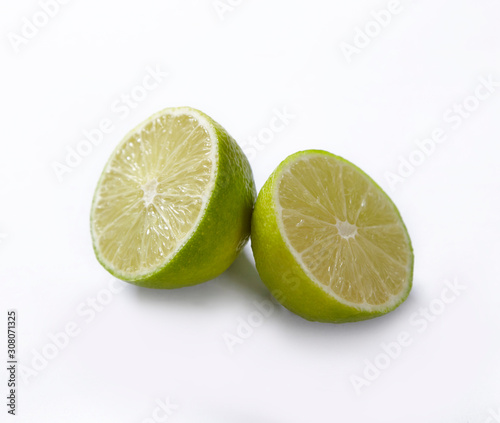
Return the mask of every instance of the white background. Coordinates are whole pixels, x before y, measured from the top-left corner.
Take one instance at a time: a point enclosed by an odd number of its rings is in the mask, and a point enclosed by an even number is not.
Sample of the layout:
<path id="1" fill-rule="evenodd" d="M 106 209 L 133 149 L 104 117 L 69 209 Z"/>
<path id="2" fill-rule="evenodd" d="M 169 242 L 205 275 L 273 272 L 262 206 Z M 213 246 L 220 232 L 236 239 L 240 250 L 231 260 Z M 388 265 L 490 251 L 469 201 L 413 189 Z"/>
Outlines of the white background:
<path id="1" fill-rule="evenodd" d="M 500 81 L 500 2 L 496 0 L 402 0 L 390 23 L 348 59 L 340 47 L 373 20 L 372 12 L 387 8 L 387 1 L 251 1 L 221 0 L 70 1 L 24 42 L 16 44 L 28 19 L 43 20 L 37 0 L 2 2 L 0 14 L 1 93 L 0 218 L 0 326 L 6 327 L 6 309 L 15 308 L 19 314 L 19 360 L 27 369 L 43 351 L 53 357 L 23 378 L 19 372 L 18 417 L 11 418 L 2 405 L 0 421 L 39 422 L 151 422 L 158 401 L 168 399 L 178 407 L 165 421 L 161 412 L 157 421 L 238 423 L 368 422 L 387 423 L 493 423 L 500 406 L 499 166 L 500 86 L 478 103 L 471 98 L 482 77 Z M 113 279 L 94 259 L 89 232 L 89 208 L 95 184 L 110 153 L 126 132 L 151 114 L 165 107 L 187 105 L 200 109 L 222 124 L 248 152 L 249 137 L 261 135 L 278 109 L 294 115 L 283 130 L 255 144 L 260 148 L 251 160 L 258 189 L 281 160 L 300 149 L 321 148 L 342 156 L 364 169 L 391 195 L 407 224 L 415 250 L 414 288 L 408 300 L 392 314 L 371 321 L 340 325 L 310 323 L 279 307 L 230 352 L 223 334 L 233 334 L 269 294 L 256 273 L 249 245 L 228 271 L 209 283 L 174 291 L 147 290 L 116 281 L 121 291 L 110 298 L 105 291 Z M 407 332 L 414 341 L 357 394 L 351 379 L 383 353 L 381 344 L 396 341 L 400 333 Z M 79 163 L 58 178 L 54 163 L 65 164 L 67 154 L 103 119 L 112 120 L 113 130 Z M 415 140 L 428 138 L 435 128 L 442 128 L 447 138 L 392 188 L 386 172 L 397 172 L 401 158 L 420 158 Z M 123 94 L 137 93 L 149 67 L 168 73 L 124 118 L 114 108 Z M 441 310 L 438 301 L 447 281 L 455 281 L 466 288 Z M 79 332 L 54 353 L 50 336 L 62 332 L 71 321 Z M 439 314 L 425 327 L 415 324 L 415 314 L 432 303 Z M 451 121 L 454 105 L 466 101 L 473 110 L 463 122 Z M 0 329 L 0 362 L 6 362 L 6 329 Z M 88 300 L 97 297 L 108 303 L 92 316 Z M 7 375 L 1 372 L 2 399 L 6 396 Z M 215 9 L 225 2 L 229 9 Z"/>

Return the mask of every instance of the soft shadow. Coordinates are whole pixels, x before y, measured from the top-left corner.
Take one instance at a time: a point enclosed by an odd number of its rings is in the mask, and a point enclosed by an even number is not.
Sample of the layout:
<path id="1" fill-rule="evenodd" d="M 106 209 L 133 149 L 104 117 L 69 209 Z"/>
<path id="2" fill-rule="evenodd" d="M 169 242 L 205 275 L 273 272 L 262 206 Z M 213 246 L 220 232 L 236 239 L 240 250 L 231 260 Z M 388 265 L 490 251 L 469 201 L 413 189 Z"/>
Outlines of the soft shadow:
<path id="1" fill-rule="evenodd" d="M 134 293 L 140 302 L 151 304 L 201 308 L 207 311 L 224 308 L 225 305 L 250 298 L 253 300 L 272 299 L 272 296 L 261 280 L 250 256 L 251 252 L 245 249 L 225 272 L 215 279 L 195 286 L 176 289 L 151 289 L 134 286 Z M 395 310 L 385 315 L 367 321 L 337 324 L 307 321 L 279 305 L 282 310 L 272 318 L 278 320 L 283 336 L 299 339 L 301 343 L 306 339 L 314 340 L 314 338 L 329 336 L 333 334 L 343 341 L 357 340 L 380 330 L 391 331 L 393 328 L 396 333 L 403 328 L 409 326 L 409 318 L 412 313 L 418 310 L 419 306 L 424 304 L 423 296 L 417 284 L 412 290 L 406 301 Z"/>
<path id="2" fill-rule="evenodd" d="M 253 262 L 249 257 L 249 253 L 245 248 L 235 261 L 224 274 L 225 278 L 221 282 L 226 289 L 230 289 L 236 291 L 244 296 L 249 296 L 263 298 L 270 298 L 270 293 L 261 280 Z"/>
<path id="3" fill-rule="evenodd" d="M 313 337 L 320 336 L 325 336 L 334 333 L 338 336 L 342 336 L 343 340 L 347 340 L 350 338 L 359 339 L 366 335 L 376 332 L 383 328 L 387 329 L 392 327 L 396 330 L 402 326 L 409 326 L 409 316 L 419 308 L 419 305 L 423 305 L 422 299 L 424 298 L 417 286 L 413 288 L 408 298 L 398 308 L 387 314 L 373 319 L 357 322 L 351 322 L 339 324 L 335 324 L 318 322 L 312 322 L 304 319 L 285 309 L 280 314 L 280 322 L 283 326 L 283 331 L 291 333 L 295 336 Z"/>
<path id="4" fill-rule="evenodd" d="M 140 301 L 153 303 L 184 304 L 191 306 L 203 307 L 218 307 L 228 302 L 233 302 L 237 300 L 236 298 L 242 299 L 246 297 L 254 297 L 269 298 L 270 294 L 263 284 L 252 262 L 247 255 L 247 251 L 245 249 L 227 270 L 217 278 L 198 285 L 176 289 L 153 289 L 134 286 L 134 293 Z"/>

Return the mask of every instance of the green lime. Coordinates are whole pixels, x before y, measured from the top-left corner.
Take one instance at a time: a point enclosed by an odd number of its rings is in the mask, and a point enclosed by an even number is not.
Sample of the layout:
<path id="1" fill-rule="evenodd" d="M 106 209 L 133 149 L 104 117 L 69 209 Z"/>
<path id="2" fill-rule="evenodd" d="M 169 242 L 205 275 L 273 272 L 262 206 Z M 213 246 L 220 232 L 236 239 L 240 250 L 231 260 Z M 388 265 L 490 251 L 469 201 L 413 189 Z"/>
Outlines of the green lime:
<path id="1" fill-rule="evenodd" d="M 229 267 L 248 240 L 250 233 L 250 220 L 256 193 L 251 168 L 243 152 L 231 136 L 216 122 L 198 110 L 185 107 L 166 109 L 152 116 L 127 134 L 112 154 L 103 171 L 95 192 L 91 213 L 91 230 L 95 254 L 100 263 L 114 276 L 137 285 L 153 288 L 175 288 L 197 284 L 216 277 Z"/>
<path id="2" fill-rule="evenodd" d="M 293 154 L 283 161 L 268 179 L 259 194 L 252 219 L 252 247 L 258 271 L 263 281 L 280 302 L 291 311 L 309 320 L 339 323 L 373 318 L 393 310 L 406 299 L 412 286 L 413 254 L 410 238 L 396 206 L 372 179 L 350 162 L 325 151 L 309 150 Z"/>

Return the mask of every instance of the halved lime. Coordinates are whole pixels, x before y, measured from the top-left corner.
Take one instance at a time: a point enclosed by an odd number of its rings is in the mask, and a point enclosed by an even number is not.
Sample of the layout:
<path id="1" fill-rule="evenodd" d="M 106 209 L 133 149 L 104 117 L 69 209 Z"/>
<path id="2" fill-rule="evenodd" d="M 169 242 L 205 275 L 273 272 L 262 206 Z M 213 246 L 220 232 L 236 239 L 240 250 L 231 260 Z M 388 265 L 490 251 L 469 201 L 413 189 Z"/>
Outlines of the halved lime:
<path id="1" fill-rule="evenodd" d="M 398 210 L 390 199 L 372 179 L 350 162 L 325 151 L 310 150 L 296 153 L 283 161 L 269 178 L 259 194 L 252 219 L 252 247 L 258 271 L 262 279 L 281 303 L 295 313 L 309 320 L 329 322 L 342 322 L 369 319 L 386 313 L 394 309 L 406 299 L 412 286 L 413 254 L 410 238 Z"/>
<path id="2" fill-rule="evenodd" d="M 250 166 L 244 154 L 238 145 L 220 125 L 198 110 L 186 107 L 166 109 L 152 116 L 129 133 L 116 148 L 105 167 L 96 189 L 91 212 L 91 229 L 95 253 L 101 264 L 116 277 L 138 285 L 155 288 L 173 288 L 196 284 L 216 277 L 232 263 L 249 238 L 251 214 L 255 197 L 255 187 Z"/>

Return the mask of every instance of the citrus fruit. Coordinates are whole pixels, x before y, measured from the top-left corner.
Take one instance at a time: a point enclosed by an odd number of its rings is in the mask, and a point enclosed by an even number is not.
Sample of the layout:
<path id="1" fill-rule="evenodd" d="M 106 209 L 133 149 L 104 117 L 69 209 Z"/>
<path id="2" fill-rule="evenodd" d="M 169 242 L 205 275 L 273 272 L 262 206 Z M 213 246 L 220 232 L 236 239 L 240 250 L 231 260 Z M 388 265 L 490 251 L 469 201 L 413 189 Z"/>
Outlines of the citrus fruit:
<path id="1" fill-rule="evenodd" d="M 410 238 L 398 210 L 390 199 L 372 179 L 353 164 L 342 158 L 322 150 L 308 150 L 291 155 L 281 163 L 269 178 L 258 195 L 252 219 L 252 246 L 257 269 L 262 279 L 280 303 L 293 312 L 309 320 L 328 322 L 343 322 L 363 320 L 382 315 L 394 309 L 405 300 L 411 290 L 413 267 L 413 253 Z"/>
<path id="2" fill-rule="evenodd" d="M 174 288 L 197 284 L 218 276 L 232 263 L 249 238 L 251 214 L 256 194 L 251 168 L 246 157 L 234 139 L 216 122 L 198 110 L 184 107 L 166 109 L 152 116 L 127 134 L 113 152 L 102 173 L 95 192 L 91 213 L 91 230 L 95 254 L 100 263 L 114 276 L 137 285 L 153 288 Z"/>

